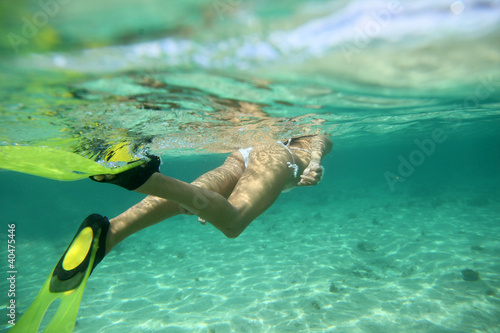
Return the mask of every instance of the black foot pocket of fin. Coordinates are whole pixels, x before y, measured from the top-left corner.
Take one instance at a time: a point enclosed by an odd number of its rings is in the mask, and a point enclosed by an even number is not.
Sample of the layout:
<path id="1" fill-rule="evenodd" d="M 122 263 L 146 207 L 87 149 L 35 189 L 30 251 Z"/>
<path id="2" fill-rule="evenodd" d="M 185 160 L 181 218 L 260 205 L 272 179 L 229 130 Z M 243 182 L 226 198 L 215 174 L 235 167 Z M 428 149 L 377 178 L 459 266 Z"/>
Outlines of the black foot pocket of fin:
<path id="1" fill-rule="evenodd" d="M 158 172 L 160 167 L 161 161 L 160 157 L 152 155 L 147 155 L 149 161 L 143 164 L 137 166 L 133 168 L 117 174 L 110 179 L 106 179 L 98 180 L 91 176 L 90 179 L 99 182 L 103 182 L 112 184 L 117 185 L 124 188 L 128 190 L 134 190 L 138 188 L 146 182 L 150 178 L 153 173 Z"/>
<path id="2" fill-rule="evenodd" d="M 57 310 L 43 332 L 52 333 L 71 332 L 74 326 L 81 298 L 88 278 L 95 267 L 104 258 L 106 238 L 109 228 L 109 222 L 107 218 L 96 214 L 91 214 L 81 225 L 72 241 L 46 281 L 35 300 L 23 316 L 9 332 L 36 333 L 48 307 L 55 299 L 60 298 L 61 301 Z"/>

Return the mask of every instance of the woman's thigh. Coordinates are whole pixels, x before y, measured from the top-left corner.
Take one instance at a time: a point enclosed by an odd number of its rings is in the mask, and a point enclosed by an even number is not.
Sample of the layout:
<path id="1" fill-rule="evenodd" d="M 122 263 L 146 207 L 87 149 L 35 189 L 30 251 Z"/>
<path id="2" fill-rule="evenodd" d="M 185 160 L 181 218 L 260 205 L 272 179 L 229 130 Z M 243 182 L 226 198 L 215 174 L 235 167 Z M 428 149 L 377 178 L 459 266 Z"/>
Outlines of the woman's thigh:
<path id="1" fill-rule="evenodd" d="M 288 167 L 287 162 L 292 162 L 292 157 L 286 148 L 281 144 L 276 143 L 271 145 L 254 148 L 250 153 L 248 166 L 240 178 L 228 199 L 231 204 L 239 211 L 239 221 L 245 227 L 266 210 L 274 203 L 282 191 L 292 174 L 292 170 Z"/>
<path id="2" fill-rule="evenodd" d="M 227 198 L 229 197 L 245 170 L 244 163 L 239 153 L 232 153 L 221 166 L 202 175 L 195 180 L 191 184 L 204 188 L 217 193 Z"/>

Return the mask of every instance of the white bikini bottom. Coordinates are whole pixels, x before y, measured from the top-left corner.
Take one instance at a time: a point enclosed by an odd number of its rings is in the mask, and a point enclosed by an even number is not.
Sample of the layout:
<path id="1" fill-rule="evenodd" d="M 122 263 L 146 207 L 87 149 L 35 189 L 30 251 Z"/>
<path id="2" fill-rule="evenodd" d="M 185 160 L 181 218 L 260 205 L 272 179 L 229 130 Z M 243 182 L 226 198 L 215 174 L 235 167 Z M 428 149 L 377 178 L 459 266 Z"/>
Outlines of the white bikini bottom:
<path id="1" fill-rule="evenodd" d="M 248 147 L 250 148 L 245 148 L 239 149 L 239 151 L 243 157 L 245 168 L 247 168 L 249 163 L 249 155 L 253 147 Z"/>
<path id="2" fill-rule="evenodd" d="M 302 150 L 307 152 L 311 154 L 312 153 L 308 150 L 296 147 L 289 147 L 291 140 L 287 140 L 287 145 L 280 141 L 276 142 L 282 145 L 287 149 L 290 154 L 292 158 L 292 162 L 287 162 L 288 167 L 293 169 L 293 174 L 296 179 L 299 168 L 298 166 L 295 162 L 295 159 L 291 150 L 292 149 Z M 243 157 L 245 168 L 247 168 L 249 163 L 249 155 L 253 147 L 247 147 L 249 148 L 245 148 L 239 149 L 239 151 Z"/>
<path id="3" fill-rule="evenodd" d="M 288 167 L 293 169 L 293 174 L 294 178 L 297 178 L 297 174 L 299 169 L 298 165 L 295 163 L 295 159 L 291 150 L 291 149 L 295 149 L 307 151 L 307 152 L 311 153 L 311 152 L 305 149 L 294 147 L 289 147 L 289 142 L 290 144 L 291 140 L 288 140 L 288 144 L 284 144 L 283 142 L 279 141 L 276 142 L 279 143 L 283 145 L 288 151 L 292 157 L 292 162 L 287 162 Z M 245 168 L 247 168 L 249 163 L 249 155 L 253 147 L 249 147 L 247 148 L 238 149 L 243 158 Z M 281 192 L 284 193 L 291 191 L 294 187 L 286 189 L 285 189 Z"/>

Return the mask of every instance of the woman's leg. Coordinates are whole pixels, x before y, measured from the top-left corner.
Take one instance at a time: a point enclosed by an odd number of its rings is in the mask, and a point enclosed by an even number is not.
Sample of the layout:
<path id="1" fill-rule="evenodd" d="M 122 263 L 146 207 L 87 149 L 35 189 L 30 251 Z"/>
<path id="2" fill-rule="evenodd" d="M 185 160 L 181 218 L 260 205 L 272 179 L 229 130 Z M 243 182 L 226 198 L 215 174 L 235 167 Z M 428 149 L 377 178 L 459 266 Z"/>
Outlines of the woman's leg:
<path id="1" fill-rule="evenodd" d="M 184 212 L 184 210 L 176 203 L 160 198 L 153 196 L 147 196 L 147 197 L 118 216 L 110 220 L 110 226 L 107 237 L 106 244 L 106 254 L 110 252 L 116 245 L 129 236 L 143 229 Z"/>
<path id="2" fill-rule="evenodd" d="M 108 234 L 106 245 L 106 254 L 120 242 L 129 236 L 145 228 L 180 214 L 195 214 L 196 211 L 189 212 L 183 207 L 172 201 L 152 195 L 148 195 L 145 199 L 118 216 L 110 220 L 110 228 Z M 237 153 L 232 153 L 226 160 L 223 165 L 204 174 L 191 183 L 192 184 L 220 194 L 225 197 L 229 196 L 242 174 L 245 168 L 243 162 Z M 206 203 L 202 200 L 198 202 L 198 207 L 203 207 Z"/>
<path id="3" fill-rule="evenodd" d="M 236 237 L 258 216 L 271 206 L 278 197 L 288 180 L 292 172 L 286 164 L 293 160 L 287 149 L 280 144 L 274 144 L 269 146 L 253 149 L 249 157 L 249 164 L 237 182 L 232 192 L 228 198 L 206 188 L 186 183 L 159 173 L 153 174 L 148 181 L 135 191 L 142 193 L 153 195 L 176 203 L 214 225 L 227 236 L 232 238 Z"/>

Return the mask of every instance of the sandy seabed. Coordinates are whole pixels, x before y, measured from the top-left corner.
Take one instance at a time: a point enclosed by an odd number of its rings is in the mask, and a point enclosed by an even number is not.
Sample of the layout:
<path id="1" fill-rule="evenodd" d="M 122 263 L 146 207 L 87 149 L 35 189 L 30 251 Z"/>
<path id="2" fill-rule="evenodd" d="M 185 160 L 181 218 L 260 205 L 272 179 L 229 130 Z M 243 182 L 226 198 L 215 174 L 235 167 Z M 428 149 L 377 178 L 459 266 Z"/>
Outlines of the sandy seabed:
<path id="1" fill-rule="evenodd" d="M 462 193 L 455 190 L 438 196 L 354 195 L 337 191 L 319 198 L 305 195 L 302 201 L 284 194 L 274 206 L 258 219 L 237 239 L 227 239 L 212 227 L 199 225 L 193 216 L 177 217 L 136 234 L 115 248 L 96 269 L 87 284 L 74 332 L 82 333 L 141 332 L 386 332 L 500 332 L 500 205 L 487 193 L 470 193 L 464 189 Z M 68 243 L 55 244 L 26 243 L 20 251 L 29 269 L 19 276 L 18 312 L 24 312 L 35 296 L 55 262 Z M 470 269 L 479 273 L 479 281 L 466 281 L 462 270 Z"/>

